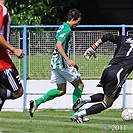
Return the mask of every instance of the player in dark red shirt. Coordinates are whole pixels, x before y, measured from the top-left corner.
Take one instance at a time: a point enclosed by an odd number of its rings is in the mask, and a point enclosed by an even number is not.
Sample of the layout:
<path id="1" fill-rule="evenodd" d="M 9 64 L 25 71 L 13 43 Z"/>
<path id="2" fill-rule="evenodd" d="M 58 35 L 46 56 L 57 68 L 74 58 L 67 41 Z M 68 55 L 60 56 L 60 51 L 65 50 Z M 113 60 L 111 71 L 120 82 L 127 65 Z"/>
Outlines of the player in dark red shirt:
<path id="1" fill-rule="evenodd" d="M 9 49 L 19 58 L 23 58 L 24 54 L 22 50 L 21 49 L 17 49 L 13 47 L 13 46 L 8 43 L 9 41 L 10 23 L 10 16 L 7 9 L 4 5 L 4 4 L 6 0 L 0 0 L 0 112 L 1 110 L 3 105 L 6 99 L 15 99 L 21 96 L 22 96 L 23 92 L 23 88 L 21 83 L 20 80 L 18 72 L 15 66 L 10 57 L 8 49 Z"/>

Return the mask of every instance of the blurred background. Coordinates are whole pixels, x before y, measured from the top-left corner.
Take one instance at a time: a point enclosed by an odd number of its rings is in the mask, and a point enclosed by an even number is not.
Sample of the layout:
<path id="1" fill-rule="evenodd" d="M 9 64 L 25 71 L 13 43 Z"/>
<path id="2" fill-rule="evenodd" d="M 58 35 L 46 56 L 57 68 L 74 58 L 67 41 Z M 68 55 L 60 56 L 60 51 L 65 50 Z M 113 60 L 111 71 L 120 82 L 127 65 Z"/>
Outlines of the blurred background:
<path id="1" fill-rule="evenodd" d="M 24 24 L 28 25 L 53 24 L 61 24 L 62 21 L 66 21 L 66 17 L 67 13 L 70 8 L 76 8 L 80 10 L 84 15 L 84 20 L 83 18 L 82 24 L 96 24 L 94 25 L 101 24 L 126 24 L 130 25 L 133 24 L 133 0 L 24 0 L 26 1 L 18 0 L 10 0 L 12 1 L 7 0 L 7 2 L 6 6 L 7 6 L 9 11 L 12 18 L 12 25 L 16 25 L 20 24 L 24 25 Z"/>

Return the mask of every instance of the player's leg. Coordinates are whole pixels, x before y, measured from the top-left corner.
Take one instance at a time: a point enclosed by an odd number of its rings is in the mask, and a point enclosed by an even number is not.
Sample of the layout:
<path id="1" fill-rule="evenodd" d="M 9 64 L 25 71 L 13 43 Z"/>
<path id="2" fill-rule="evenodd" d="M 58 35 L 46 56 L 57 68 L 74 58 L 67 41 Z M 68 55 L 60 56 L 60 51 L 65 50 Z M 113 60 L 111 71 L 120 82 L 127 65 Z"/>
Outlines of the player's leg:
<path id="1" fill-rule="evenodd" d="M 63 70 L 65 71 L 61 71 L 61 75 L 66 79 L 66 81 L 70 82 L 74 87 L 73 96 L 72 100 L 73 98 L 73 102 L 74 104 L 77 100 L 77 99 L 81 97 L 84 85 L 84 84 L 80 78 L 80 74 L 75 67 L 69 67 L 67 68 Z M 76 112 L 72 111 L 72 115 L 74 115 L 74 113 Z"/>
<path id="2" fill-rule="evenodd" d="M 80 78 L 77 80 L 72 82 L 73 87 L 74 85 L 73 98 L 72 96 L 73 100 L 73 104 L 77 102 L 76 101 L 80 98 L 81 98 L 83 90 L 84 84 Z M 73 116 L 75 112 L 75 111 L 73 109 L 72 114 Z"/>
<path id="3" fill-rule="evenodd" d="M 2 109 L 2 107 L 5 101 L 6 100 L 2 100 L 0 97 L 0 112 Z"/>
<path id="4" fill-rule="evenodd" d="M 74 105 L 76 101 L 81 98 L 83 90 L 84 85 L 82 81 L 81 80 L 80 78 L 79 80 L 78 80 L 75 82 L 76 81 L 72 82 L 72 83 L 75 88 L 73 92 L 73 103 Z M 73 110 L 70 117 L 71 121 L 73 121 L 73 118 L 74 114 L 79 110 Z M 83 122 L 87 122 L 89 119 L 84 117 L 82 117 Z"/>
<path id="5" fill-rule="evenodd" d="M 44 102 L 54 99 L 56 97 L 58 97 L 64 95 L 66 92 L 66 83 L 62 84 L 58 85 L 57 83 L 57 88 L 49 90 L 49 91 L 45 93 L 47 94 L 45 94 L 36 100 L 34 101 L 36 101 L 36 105 L 38 106 L 42 103 L 46 103 Z"/>
<path id="6" fill-rule="evenodd" d="M 57 85 L 57 88 L 52 89 L 47 92 L 42 96 L 35 100 L 31 100 L 30 103 L 30 107 L 29 112 L 31 117 L 33 117 L 33 115 L 38 106 L 42 103 L 44 103 L 57 97 L 64 95 L 66 92 L 66 81 L 58 72 L 58 70 L 54 70 L 52 71 L 51 80 L 52 80 L 56 81 Z"/>
<path id="7" fill-rule="evenodd" d="M 1 105 L 1 109 L 3 105 L 5 101 L 5 100 L 10 99 L 15 99 L 21 96 L 22 96 L 23 92 L 23 88 L 21 83 L 20 80 L 18 72 L 16 68 L 14 67 L 12 67 L 12 68 L 4 70 L 5 71 L 0 72 L 0 88 L 1 86 L 0 93 L 0 98 L 2 99 L 3 103 Z"/>
<path id="8" fill-rule="evenodd" d="M 73 106 L 73 110 L 76 112 L 78 110 L 84 105 L 88 103 L 98 102 L 103 101 L 104 97 L 104 94 L 102 93 L 96 93 L 98 94 L 94 94 L 85 99 L 81 98 L 78 99 Z"/>
<path id="9" fill-rule="evenodd" d="M 113 97 L 105 95 L 104 94 L 104 98 L 102 102 L 92 105 L 91 107 L 85 110 L 85 113 L 83 112 L 84 113 L 80 112 L 79 115 L 83 114 L 83 116 L 86 115 L 96 114 L 99 113 L 104 110 L 112 106 L 113 103 L 119 95 L 120 91 L 118 91 L 114 94 L 116 95 Z"/>
<path id="10" fill-rule="evenodd" d="M 0 110 L 1 110 L 3 105 L 4 105 L 5 100 L 9 99 L 13 99 L 12 92 L 12 91 L 5 88 L 5 85 L 4 88 L 1 88 L 0 86 Z M 1 86 L 3 86 L 3 84 L 0 85 Z M 6 81 L 5 80 L 5 82 L 6 82 Z M 8 83 L 7 84 L 8 86 Z"/>
<path id="11" fill-rule="evenodd" d="M 79 123 L 79 122 L 82 123 L 81 121 L 81 117 L 88 115 L 100 113 L 102 111 L 112 106 L 113 103 L 117 97 L 118 97 L 121 90 L 121 86 L 125 81 L 124 75 L 125 76 L 124 70 L 123 72 L 123 69 L 119 68 L 115 66 L 114 67 L 107 68 L 104 72 L 109 74 L 104 74 L 107 75 L 106 80 L 103 85 L 103 90 L 105 95 L 104 96 L 104 100 L 101 102 L 93 105 L 89 108 L 81 111 L 75 114 L 74 120 Z M 124 79 L 124 81 L 122 80 Z M 79 121 L 78 119 L 79 117 Z M 117 69 L 114 69 L 115 68 Z"/>
<path id="12" fill-rule="evenodd" d="M 30 115 L 32 118 L 35 111 L 38 107 L 39 105 L 53 99 L 57 97 L 59 97 L 65 94 L 66 92 L 66 84 L 65 83 L 63 84 L 57 85 L 57 88 L 52 89 L 47 92 L 43 95 L 37 99 L 33 101 L 32 99 L 30 102 L 30 106 L 29 113 L 30 111 Z"/>
<path id="13" fill-rule="evenodd" d="M 79 98 L 73 106 L 73 110 L 76 111 L 85 104 L 91 102 L 96 102 L 103 101 L 104 97 L 104 94 L 100 93 L 96 94 L 95 94 L 91 96 L 90 96 L 86 99 L 84 100 L 80 99 Z M 104 85 L 107 78 L 107 73 L 109 69 L 108 68 L 110 67 L 107 67 L 103 72 L 102 77 L 101 75 L 100 87 L 103 87 L 103 83 Z"/>
<path id="14" fill-rule="evenodd" d="M 13 99 L 16 99 L 22 96 L 23 94 L 23 87 L 21 83 L 20 77 L 17 69 L 15 68 L 17 67 L 14 67 L 10 69 L 11 70 L 6 72 L 8 76 L 8 79 L 10 84 L 13 89 L 12 94 Z"/>
<path id="15" fill-rule="evenodd" d="M 104 99 L 103 101 L 93 105 L 88 108 L 81 111 L 77 113 L 75 113 L 72 119 L 74 120 L 72 121 L 76 121 L 78 123 L 83 123 L 83 117 L 86 116 L 99 113 L 104 110 L 106 109 L 113 104 L 114 99 L 110 98 L 108 100 L 108 98 L 105 94 Z M 109 103 L 104 102 L 106 101 Z"/>
<path id="16" fill-rule="evenodd" d="M 86 109 L 86 115 L 96 114 L 99 113 L 104 110 L 112 106 L 112 105 L 115 100 L 114 98 L 109 97 L 105 95 L 104 96 L 104 100 L 102 102 L 92 105 L 90 108 Z"/>
<path id="17" fill-rule="evenodd" d="M 0 79 L 0 112 L 5 101 L 5 98 L 7 94 L 5 90 L 5 92 L 4 94 L 1 88 L 1 77 Z M 0 74 L 1 76 L 1 72 Z"/>
<path id="18" fill-rule="evenodd" d="M 106 68 L 103 73 L 102 78 L 103 79 L 107 78 L 106 79 L 105 81 L 102 81 L 103 85 L 104 96 L 104 100 L 102 94 L 101 96 L 101 100 L 102 98 L 103 100 L 103 101 L 94 105 L 93 104 L 90 108 L 86 109 L 86 114 L 89 115 L 99 113 L 107 108 L 111 107 L 116 98 L 118 97 L 121 90 L 121 87 L 123 83 L 125 82 L 125 78 L 124 78 L 125 74 L 123 73 L 123 69 L 120 68 L 116 66 L 111 67 L 111 66 L 107 68 Z M 96 98 L 95 100 L 95 96 L 94 94 L 94 99 L 93 99 L 95 102 Z M 96 99 L 99 100 L 100 100 L 100 99 Z M 124 79 L 124 82 L 123 81 Z"/>
<path id="19" fill-rule="evenodd" d="M 14 67 L 7 69 L 1 72 L 1 88 L 6 89 L 8 90 L 4 90 L 9 94 L 10 94 L 9 91 L 11 92 L 11 93 L 10 97 L 9 95 L 7 99 L 15 99 L 21 97 L 23 94 L 23 89 L 20 79 L 19 74 L 16 68 Z"/>
<path id="20" fill-rule="evenodd" d="M 3 106 L 6 99 L 8 99 L 12 98 L 12 92 L 9 90 L 5 88 L 2 88 L 3 85 L 2 84 L 1 79 L 2 81 L 1 73 L 0 71 L 0 112 L 2 108 L 2 106 Z M 6 80 L 5 81 L 6 83 Z"/>

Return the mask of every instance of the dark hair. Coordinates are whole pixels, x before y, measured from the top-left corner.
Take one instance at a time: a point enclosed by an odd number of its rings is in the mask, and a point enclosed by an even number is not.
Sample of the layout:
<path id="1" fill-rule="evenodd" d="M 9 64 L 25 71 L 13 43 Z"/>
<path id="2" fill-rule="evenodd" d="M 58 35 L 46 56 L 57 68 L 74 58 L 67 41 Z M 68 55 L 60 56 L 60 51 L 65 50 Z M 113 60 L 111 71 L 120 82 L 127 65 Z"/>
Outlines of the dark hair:
<path id="1" fill-rule="evenodd" d="M 80 17 L 83 18 L 83 14 L 77 9 L 73 8 L 74 9 L 70 9 L 67 15 L 67 20 L 69 21 L 73 19 L 76 20 Z"/>

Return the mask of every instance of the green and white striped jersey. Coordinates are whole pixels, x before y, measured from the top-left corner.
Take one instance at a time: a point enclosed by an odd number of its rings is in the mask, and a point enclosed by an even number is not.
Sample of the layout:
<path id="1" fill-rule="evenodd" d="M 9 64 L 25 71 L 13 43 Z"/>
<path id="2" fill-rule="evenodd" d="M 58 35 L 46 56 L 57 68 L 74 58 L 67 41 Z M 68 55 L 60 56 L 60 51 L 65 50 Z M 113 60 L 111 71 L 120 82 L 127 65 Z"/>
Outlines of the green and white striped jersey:
<path id="1" fill-rule="evenodd" d="M 57 40 L 62 42 L 62 45 L 65 53 L 69 58 L 70 56 L 70 52 L 72 43 L 71 34 L 72 31 L 69 23 L 65 22 L 63 22 L 63 26 L 62 24 L 58 29 L 56 33 L 56 42 Z M 64 68 L 68 66 L 64 58 L 61 56 L 56 48 L 56 44 L 55 42 L 54 51 L 51 59 L 51 63 L 52 69 L 60 69 Z"/>

